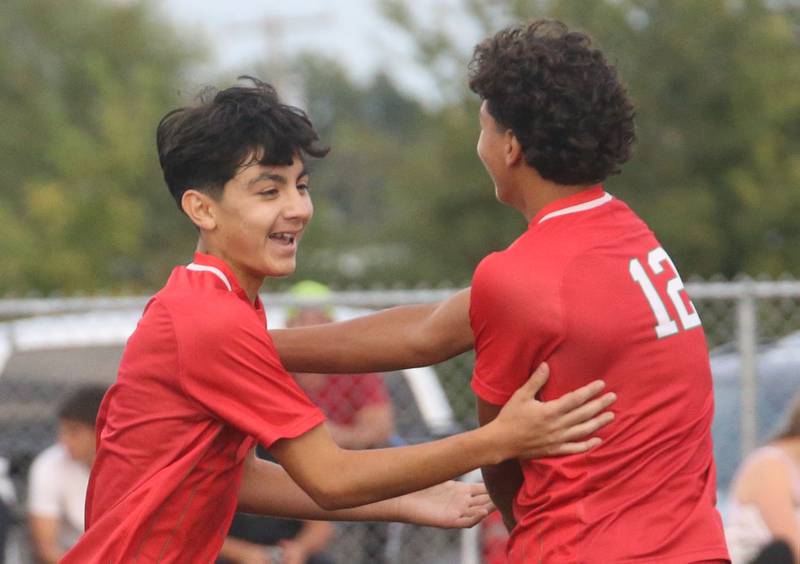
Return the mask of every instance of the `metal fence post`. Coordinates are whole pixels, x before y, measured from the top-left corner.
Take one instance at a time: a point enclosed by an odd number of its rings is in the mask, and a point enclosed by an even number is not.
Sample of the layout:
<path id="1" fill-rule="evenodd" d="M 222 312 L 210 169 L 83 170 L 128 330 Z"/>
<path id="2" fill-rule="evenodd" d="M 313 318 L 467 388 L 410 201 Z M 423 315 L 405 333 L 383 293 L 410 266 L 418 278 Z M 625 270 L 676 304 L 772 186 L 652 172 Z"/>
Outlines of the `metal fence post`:
<path id="1" fill-rule="evenodd" d="M 460 564 L 479 564 L 481 552 L 480 541 L 480 534 L 482 523 L 470 528 L 462 529 L 460 536 L 460 547 L 461 557 Z M 482 476 L 479 470 L 474 470 L 463 477 L 463 481 L 469 483 L 476 483 L 482 481 Z"/>
<path id="2" fill-rule="evenodd" d="M 757 335 L 758 331 L 756 309 L 755 287 L 752 280 L 746 278 L 741 285 L 741 292 L 738 298 L 737 307 L 737 333 L 738 347 L 741 361 L 740 370 L 741 395 L 740 400 L 741 410 L 740 417 L 741 449 L 742 459 L 757 446 Z"/>

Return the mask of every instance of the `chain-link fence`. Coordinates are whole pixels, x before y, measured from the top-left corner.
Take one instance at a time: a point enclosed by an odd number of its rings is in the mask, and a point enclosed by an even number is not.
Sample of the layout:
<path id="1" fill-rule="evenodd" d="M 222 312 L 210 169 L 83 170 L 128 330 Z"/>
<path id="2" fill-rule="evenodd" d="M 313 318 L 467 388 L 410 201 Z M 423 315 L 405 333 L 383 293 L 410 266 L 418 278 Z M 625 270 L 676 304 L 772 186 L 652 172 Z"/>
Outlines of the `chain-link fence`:
<path id="1" fill-rule="evenodd" d="M 10 461 L 8 469 L 16 491 L 15 513 L 18 526 L 14 529 L 7 562 L 30 562 L 32 557 L 24 520 L 28 468 L 34 456 L 56 440 L 56 413 L 59 402 L 71 390 L 86 382 L 111 384 L 124 343 L 135 326 L 146 299 L 140 298 L 0 300 L 0 456 Z M 717 406 L 714 433 L 720 490 L 723 494 L 741 457 L 770 435 L 789 399 L 800 387 L 800 281 L 743 281 L 733 282 L 695 282 L 686 285 L 703 320 L 711 351 Z M 381 390 L 348 390 L 334 402 L 352 404 L 339 423 L 344 427 L 357 425 L 362 418 L 377 428 L 382 404 L 391 406 L 389 430 L 377 442 L 391 444 L 415 443 L 476 426 L 474 400 L 469 385 L 473 354 L 466 354 L 429 369 L 408 370 L 382 376 Z M 335 562 L 380 562 L 471 563 L 481 561 L 482 530 L 444 531 L 397 524 L 375 526 L 344 524 L 335 526 L 333 538 L 326 543 L 325 553 Z M 412 303 L 434 302 L 452 294 L 450 290 L 337 291 L 324 298 L 301 300 L 287 293 L 264 296 L 270 326 L 283 326 L 287 308 L 299 305 L 333 305 L 338 319 L 360 315 L 372 309 Z M 264 531 L 273 525 L 256 525 L 255 541 L 266 542 Z M 308 395 L 319 398 L 342 390 L 316 390 Z M 4 486 L 0 475 L 0 500 Z M 380 400 L 384 392 L 389 402 Z"/>

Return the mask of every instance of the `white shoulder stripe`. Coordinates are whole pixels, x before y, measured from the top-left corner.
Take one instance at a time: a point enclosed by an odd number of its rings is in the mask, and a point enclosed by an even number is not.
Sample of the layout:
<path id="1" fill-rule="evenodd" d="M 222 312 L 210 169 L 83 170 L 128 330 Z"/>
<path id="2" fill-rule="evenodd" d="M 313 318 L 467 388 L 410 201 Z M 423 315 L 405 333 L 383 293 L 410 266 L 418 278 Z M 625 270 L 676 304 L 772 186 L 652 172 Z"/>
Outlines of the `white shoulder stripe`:
<path id="1" fill-rule="evenodd" d="M 608 193 L 604 192 L 603 196 L 590 201 L 565 208 L 547 214 L 540 219 L 538 223 L 541 223 L 549 219 L 560 216 L 589 210 L 600 206 L 612 200 L 614 198 Z"/>
<path id="2" fill-rule="evenodd" d="M 225 285 L 229 291 L 232 291 L 232 287 L 229 281 L 223 272 L 219 269 L 215 267 L 203 265 L 199 265 L 194 263 L 191 263 L 186 266 L 187 270 L 196 271 L 200 271 L 209 272 L 217 276 Z"/>

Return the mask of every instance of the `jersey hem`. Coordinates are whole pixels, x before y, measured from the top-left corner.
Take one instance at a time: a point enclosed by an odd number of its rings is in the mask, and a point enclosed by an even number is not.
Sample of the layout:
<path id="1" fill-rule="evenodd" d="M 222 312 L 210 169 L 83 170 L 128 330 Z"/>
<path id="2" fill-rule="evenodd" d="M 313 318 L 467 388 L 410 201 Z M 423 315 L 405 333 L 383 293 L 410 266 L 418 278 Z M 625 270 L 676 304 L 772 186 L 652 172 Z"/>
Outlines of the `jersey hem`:
<path id="1" fill-rule="evenodd" d="M 270 437 L 258 437 L 259 442 L 266 448 L 268 448 L 277 441 L 283 439 L 293 439 L 309 431 L 315 427 L 325 422 L 326 418 L 320 410 L 316 412 L 290 426 L 281 429 Z"/>
<path id="2" fill-rule="evenodd" d="M 662 564 L 686 564 L 699 563 L 709 560 L 721 559 L 730 562 L 730 557 L 726 547 L 718 546 L 717 547 L 681 553 L 662 557 L 652 557 L 632 559 L 615 560 L 613 564 L 640 564 L 652 562 L 656 562 Z M 694 560 L 688 560 L 687 557 L 691 557 Z"/>

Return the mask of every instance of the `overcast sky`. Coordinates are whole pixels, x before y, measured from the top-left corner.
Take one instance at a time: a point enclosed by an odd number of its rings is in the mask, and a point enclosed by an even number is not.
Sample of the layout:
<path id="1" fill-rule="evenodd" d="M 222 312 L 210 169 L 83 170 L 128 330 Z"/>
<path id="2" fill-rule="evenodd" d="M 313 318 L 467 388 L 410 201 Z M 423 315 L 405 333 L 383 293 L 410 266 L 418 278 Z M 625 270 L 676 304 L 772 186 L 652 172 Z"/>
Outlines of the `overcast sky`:
<path id="1" fill-rule="evenodd" d="M 264 62 L 283 54 L 309 50 L 323 53 L 340 60 L 354 78 L 365 80 L 380 69 L 386 70 L 400 87 L 411 93 L 424 97 L 436 98 L 431 85 L 412 58 L 413 49 L 408 37 L 380 16 L 374 0 L 305 0 L 294 2 L 247 0 L 225 1 L 213 0 L 164 0 L 160 5 L 165 15 L 185 32 L 202 36 L 212 48 L 211 68 L 199 68 L 193 80 L 207 80 L 212 71 L 251 72 L 253 63 Z M 415 0 L 412 5 L 418 16 L 429 21 L 454 25 L 453 7 L 458 0 Z M 478 40 L 466 33 L 463 24 L 456 30 L 467 46 Z"/>

